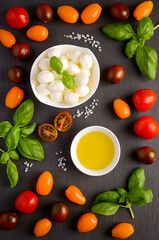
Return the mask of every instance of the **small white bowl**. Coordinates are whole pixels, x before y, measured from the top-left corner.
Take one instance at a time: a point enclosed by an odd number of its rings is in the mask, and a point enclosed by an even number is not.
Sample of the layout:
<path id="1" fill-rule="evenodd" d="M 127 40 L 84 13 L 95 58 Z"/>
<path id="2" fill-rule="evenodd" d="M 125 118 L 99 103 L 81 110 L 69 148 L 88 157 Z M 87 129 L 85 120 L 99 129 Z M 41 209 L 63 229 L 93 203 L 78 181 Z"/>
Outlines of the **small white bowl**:
<path id="1" fill-rule="evenodd" d="M 98 62 L 95 56 L 92 51 L 87 48 L 80 47 L 73 45 L 57 45 L 47 49 L 40 54 L 36 59 L 33 64 L 31 69 L 30 78 L 31 87 L 33 91 L 34 94 L 39 101 L 45 104 L 53 107 L 62 108 L 70 108 L 75 107 L 85 102 L 90 98 L 92 97 L 92 96 L 95 92 L 99 84 L 100 76 L 100 70 Z M 69 105 L 63 102 L 61 103 L 56 103 L 54 102 L 47 96 L 40 95 L 36 88 L 38 84 L 37 79 L 36 81 L 37 76 L 40 71 L 38 64 L 39 61 L 43 58 L 47 57 L 47 54 L 50 49 L 57 49 L 59 50 L 61 54 L 65 54 L 66 52 L 73 51 L 80 51 L 80 52 L 89 54 L 93 59 L 93 65 L 91 71 L 92 73 L 90 77 L 88 85 L 90 89 L 90 90 L 89 94 L 85 97 L 81 98 L 79 98 L 79 102 L 75 105 Z"/>
<path id="2" fill-rule="evenodd" d="M 72 142 L 70 151 L 71 153 L 71 157 L 74 164 L 80 171 L 88 175 L 93 176 L 101 176 L 106 174 L 113 170 L 117 164 L 119 160 L 120 156 L 121 149 L 120 148 L 120 144 L 117 138 L 114 134 L 113 132 L 106 128 L 99 126 L 92 126 L 85 128 L 78 133 L 74 138 Z M 115 150 L 115 154 L 113 159 L 109 166 L 101 170 L 94 171 L 84 167 L 80 162 L 77 156 L 77 151 L 76 151 L 79 140 L 86 134 L 90 132 L 93 132 L 96 131 L 104 133 L 110 137 L 114 144 Z"/>

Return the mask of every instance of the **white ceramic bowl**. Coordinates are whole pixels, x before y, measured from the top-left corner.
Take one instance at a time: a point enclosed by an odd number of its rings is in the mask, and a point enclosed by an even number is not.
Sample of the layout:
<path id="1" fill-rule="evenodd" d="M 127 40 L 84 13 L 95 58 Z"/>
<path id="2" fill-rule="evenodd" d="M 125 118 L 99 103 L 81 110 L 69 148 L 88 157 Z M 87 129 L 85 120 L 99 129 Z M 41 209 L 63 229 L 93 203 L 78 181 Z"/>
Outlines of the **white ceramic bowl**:
<path id="1" fill-rule="evenodd" d="M 100 70 L 98 62 L 95 56 L 92 51 L 87 48 L 80 47 L 73 45 L 57 45 L 47 49 L 40 54 L 36 59 L 33 64 L 31 69 L 30 78 L 31 87 L 34 93 L 34 94 L 39 101 L 45 104 L 53 107 L 62 108 L 70 108 L 75 107 L 85 102 L 90 98 L 92 97 L 92 96 L 95 92 L 98 86 L 100 78 Z M 93 60 L 93 65 L 91 71 L 92 73 L 90 77 L 88 85 L 90 89 L 90 90 L 89 94 L 85 97 L 81 98 L 79 98 L 79 102 L 75 105 L 69 105 L 63 102 L 61 103 L 56 103 L 54 102 L 47 96 L 40 95 L 36 88 L 38 84 L 37 80 L 36 79 L 38 74 L 40 70 L 38 64 L 38 63 L 42 58 L 47 57 L 48 50 L 55 49 L 55 48 L 59 50 L 62 53 L 60 54 L 64 54 L 67 52 L 76 50 L 81 52 L 84 53 L 90 54 Z"/>
<path id="2" fill-rule="evenodd" d="M 78 133 L 74 138 L 72 142 L 70 151 L 71 153 L 71 157 L 74 164 L 80 171 L 88 175 L 93 176 L 101 176 L 106 174 L 113 170 L 117 164 L 119 160 L 121 151 L 119 142 L 117 138 L 114 134 L 113 132 L 106 128 L 99 126 L 92 126 L 85 128 Z M 114 144 L 115 148 L 115 154 L 113 159 L 110 165 L 105 168 L 101 170 L 96 171 L 85 168 L 80 162 L 77 156 L 77 151 L 76 151 L 79 140 L 86 134 L 90 132 L 93 132 L 96 131 L 104 133 L 110 137 Z"/>

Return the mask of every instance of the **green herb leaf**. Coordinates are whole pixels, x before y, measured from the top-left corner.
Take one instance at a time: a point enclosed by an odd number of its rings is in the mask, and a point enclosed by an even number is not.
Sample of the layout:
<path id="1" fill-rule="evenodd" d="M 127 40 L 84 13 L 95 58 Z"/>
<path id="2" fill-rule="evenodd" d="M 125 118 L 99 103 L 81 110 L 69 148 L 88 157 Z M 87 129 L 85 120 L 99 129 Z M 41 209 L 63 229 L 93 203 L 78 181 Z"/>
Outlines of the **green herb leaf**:
<path id="1" fill-rule="evenodd" d="M 24 127 L 21 129 L 20 135 L 25 138 L 26 137 L 33 133 L 35 130 L 37 125 L 38 124 L 34 122 L 32 125 Z"/>
<path id="2" fill-rule="evenodd" d="M 8 162 L 9 158 L 10 158 L 9 153 L 5 152 L 3 152 L 1 156 L 0 163 L 2 164 L 6 164 Z"/>
<path id="3" fill-rule="evenodd" d="M 121 188 L 117 188 L 118 195 L 119 193 L 121 197 L 122 196 L 128 193 L 127 192 L 125 189 Z"/>
<path id="4" fill-rule="evenodd" d="M 34 112 L 34 104 L 32 100 L 30 99 L 28 99 L 28 100 L 24 102 L 19 106 L 14 115 L 13 119 L 14 125 L 19 126 L 17 127 L 22 127 L 27 125 L 31 120 L 33 116 Z"/>
<path id="5" fill-rule="evenodd" d="M 1 122 L 0 125 L 0 133 L 1 137 L 5 139 L 10 130 L 11 130 L 12 126 L 8 121 L 3 121 L 5 122 Z"/>
<path id="6" fill-rule="evenodd" d="M 103 33 L 104 33 L 111 38 L 116 39 L 114 40 L 122 41 L 127 40 L 131 38 L 135 35 L 135 32 L 133 30 L 131 25 L 130 24 L 126 24 L 119 23 L 115 24 L 111 24 L 105 25 L 102 29 Z"/>
<path id="7" fill-rule="evenodd" d="M 18 181 L 18 171 L 16 165 L 10 160 L 9 159 L 7 166 L 7 174 L 11 184 L 11 188 L 15 187 Z"/>
<path id="8" fill-rule="evenodd" d="M 139 189 L 134 189 L 127 194 L 127 197 L 126 197 L 129 202 L 134 204 L 138 206 L 143 206 L 144 204 L 152 202 L 153 196 L 152 191 L 149 189 L 145 189 L 137 188 Z"/>
<path id="9" fill-rule="evenodd" d="M 142 18 L 139 22 L 137 32 L 137 34 L 144 40 L 148 40 L 153 36 L 154 32 L 154 26 L 151 19 L 149 17 L 146 17 Z"/>
<path id="10" fill-rule="evenodd" d="M 120 198 L 120 195 L 116 192 L 118 191 L 106 191 L 108 192 L 104 192 L 100 194 L 95 198 L 94 203 L 105 202 L 118 203 Z"/>
<path id="11" fill-rule="evenodd" d="M 117 212 L 120 206 L 119 205 L 115 203 L 105 202 L 100 202 L 102 203 L 95 204 L 91 209 L 92 212 L 95 213 L 104 215 L 108 216 L 113 215 Z"/>
<path id="12" fill-rule="evenodd" d="M 19 154 L 17 150 L 12 150 L 9 152 L 9 156 L 14 160 L 19 160 L 20 156 L 19 158 Z"/>
<path id="13" fill-rule="evenodd" d="M 68 73 L 69 72 L 65 70 L 64 72 L 63 70 L 62 76 L 63 74 L 62 80 L 63 84 L 69 89 L 72 89 L 74 87 L 75 83 L 75 81 L 72 75 Z"/>
<path id="14" fill-rule="evenodd" d="M 42 146 L 38 140 L 30 138 L 25 138 L 21 137 L 18 144 L 18 149 L 21 154 L 22 155 L 27 158 L 35 160 L 42 161 L 44 158 L 44 152 Z"/>
<path id="15" fill-rule="evenodd" d="M 16 126 L 14 126 L 10 131 L 7 136 L 5 142 L 8 150 L 12 150 L 16 148 L 18 144 L 20 135 L 20 128 Z"/>
<path id="16" fill-rule="evenodd" d="M 136 37 L 135 37 L 129 41 L 126 45 L 126 47 L 125 52 L 128 57 L 128 58 L 132 58 L 134 54 L 135 54 L 137 49 L 141 44 L 142 43 L 141 39 L 140 39 Z"/>
<path id="17" fill-rule="evenodd" d="M 144 169 L 140 168 L 136 168 L 138 169 L 135 169 L 129 178 L 128 183 L 128 187 L 129 191 L 130 191 L 137 188 L 144 188 L 145 184 L 145 176 Z"/>
<path id="18" fill-rule="evenodd" d="M 139 46 L 137 50 L 136 57 L 136 62 L 140 70 L 148 79 L 153 80 L 156 78 L 157 65 L 158 59 L 157 60 L 157 55 L 156 51 L 152 48 L 147 46 Z"/>
<path id="19" fill-rule="evenodd" d="M 61 74 L 63 69 L 63 64 L 62 63 L 57 57 L 53 56 L 54 57 L 51 57 L 50 61 L 50 65 L 53 70 L 58 74 Z"/>

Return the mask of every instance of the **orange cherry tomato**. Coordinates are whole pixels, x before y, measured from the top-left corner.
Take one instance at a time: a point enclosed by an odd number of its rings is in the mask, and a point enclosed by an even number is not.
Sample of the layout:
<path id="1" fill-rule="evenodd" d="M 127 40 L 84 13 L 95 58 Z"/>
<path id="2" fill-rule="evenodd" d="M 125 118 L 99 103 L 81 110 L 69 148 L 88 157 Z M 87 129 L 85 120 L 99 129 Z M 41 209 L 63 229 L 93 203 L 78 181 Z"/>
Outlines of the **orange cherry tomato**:
<path id="1" fill-rule="evenodd" d="M 78 11 L 74 8 L 70 6 L 66 5 L 58 7 L 57 12 L 58 15 L 64 22 L 69 23 L 76 23 L 79 17 L 79 15 Z"/>
<path id="2" fill-rule="evenodd" d="M 48 195 L 50 193 L 53 186 L 53 178 L 51 173 L 47 171 L 46 171 L 42 173 L 39 177 L 36 184 L 36 190 L 39 195 Z"/>
<path id="3" fill-rule="evenodd" d="M 8 48 L 11 48 L 15 45 L 16 41 L 15 37 L 14 36 L 11 32 L 8 31 L 3 29 L 0 29 L 0 40 L 3 45 Z"/>
<path id="4" fill-rule="evenodd" d="M 46 27 L 39 25 L 35 25 L 28 29 L 26 34 L 28 38 L 30 38 L 32 40 L 40 42 L 46 40 L 48 37 L 48 29 Z"/>
<path id="5" fill-rule="evenodd" d="M 17 87 L 12 87 L 14 88 L 11 88 L 7 94 L 5 99 L 5 103 L 6 107 L 13 109 L 14 108 L 18 106 L 22 101 L 24 97 L 24 91 L 21 89 Z"/>
<path id="6" fill-rule="evenodd" d="M 121 223 L 117 225 L 112 229 L 112 231 L 111 232 L 113 237 L 120 239 L 125 239 L 132 235 L 134 233 L 134 229 L 132 225 L 128 223 Z"/>
<path id="7" fill-rule="evenodd" d="M 129 117 L 130 115 L 131 114 L 129 105 L 124 101 L 120 99 L 115 99 L 117 100 L 114 100 L 113 104 L 115 113 L 116 113 L 119 118 L 124 119 Z"/>
<path id="8" fill-rule="evenodd" d="M 77 224 L 77 228 L 80 233 L 88 232 L 93 230 L 97 225 L 98 221 L 96 217 L 93 213 L 85 213 L 87 214 L 83 214 L 79 219 Z"/>
<path id="9" fill-rule="evenodd" d="M 80 205 L 84 205 L 86 201 L 86 198 L 85 198 L 80 190 L 81 189 L 79 189 L 75 186 L 72 185 L 68 187 L 65 192 L 66 197 L 71 201 Z"/>
<path id="10" fill-rule="evenodd" d="M 35 225 L 34 229 L 34 233 L 36 237 L 41 237 L 47 234 L 50 230 L 52 226 L 52 224 L 50 220 L 46 218 L 39 220 Z"/>
<path id="11" fill-rule="evenodd" d="M 48 123 L 43 123 L 45 124 L 41 124 L 38 128 L 38 133 L 39 135 L 44 141 L 51 142 L 55 140 L 57 138 L 58 134 L 57 130 L 53 125 Z"/>
<path id="12" fill-rule="evenodd" d="M 54 123 L 55 128 L 59 131 L 64 132 L 71 128 L 72 124 L 72 116 L 67 112 L 63 112 L 59 113 L 55 118 Z"/>
<path id="13" fill-rule="evenodd" d="M 91 24 L 95 22 L 99 18 L 101 14 L 102 8 L 99 4 L 95 3 L 88 5 L 82 12 L 81 17 L 82 21 L 86 24 Z"/>
<path id="14" fill-rule="evenodd" d="M 134 19 L 135 17 L 138 21 L 140 20 L 144 17 L 148 17 L 150 14 L 153 8 L 153 2 L 151 1 L 147 1 L 143 2 L 136 7 L 133 13 Z"/>

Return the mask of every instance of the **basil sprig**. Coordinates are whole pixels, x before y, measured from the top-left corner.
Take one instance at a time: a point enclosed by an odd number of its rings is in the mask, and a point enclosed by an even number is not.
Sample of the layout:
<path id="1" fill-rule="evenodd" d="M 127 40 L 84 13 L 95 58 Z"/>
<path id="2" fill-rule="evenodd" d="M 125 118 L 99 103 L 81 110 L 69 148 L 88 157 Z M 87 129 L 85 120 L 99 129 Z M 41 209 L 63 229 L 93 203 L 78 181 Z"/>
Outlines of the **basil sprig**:
<path id="1" fill-rule="evenodd" d="M 151 19 L 148 17 L 143 17 L 139 22 L 137 30 L 137 34 L 135 33 L 130 24 L 124 24 L 120 23 L 116 24 L 109 24 L 103 27 L 102 30 L 107 36 L 114 39 L 118 41 L 123 41 L 131 39 L 127 44 L 125 50 L 126 55 L 130 58 L 132 58 L 136 53 L 136 62 L 140 70 L 148 79 L 153 80 L 157 77 L 156 76 L 158 60 L 156 51 L 152 48 L 147 46 L 144 46 L 145 42 L 145 40 L 149 40 L 153 35 L 154 33 L 154 29 L 155 29 Z"/>
<path id="2" fill-rule="evenodd" d="M 144 204 L 152 202 L 153 196 L 152 191 L 149 189 L 145 189 L 145 174 L 143 169 L 142 168 L 138 168 L 134 170 L 129 178 L 128 183 L 128 191 L 122 188 L 117 188 L 116 191 L 110 191 L 104 192 L 100 194 L 95 198 L 94 202 L 95 204 L 91 209 L 92 212 L 95 213 L 108 216 L 113 215 L 117 212 L 120 207 L 127 208 L 130 212 L 133 219 L 134 215 L 132 210 L 131 205 L 134 204 L 137 206 L 143 206 Z"/>
<path id="3" fill-rule="evenodd" d="M 14 125 L 13 126 L 7 121 L 1 122 L 0 125 L 0 136 L 4 139 L 6 144 L 7 150 L 6 152 L 1 149 L 0 150 L 2 153 L 0 160 L 1 165 L 2 164 L 7 164 L 7 174 L 11 184 L 11 187 L 15 187 L 18 181 L 18 171 L 16 165 L 10 160 L 19 160 L 19 151 L 22 156 L 23 156 L 29 159 L 37 160 L 38 161 L 42 161 L 44 158 L 44 152 L 42 146 L 38 140 L 31 138 L 27 137 L 33 133 L 37 125 L 38 124 L 34 123 L 31 125 L 27 126 L 28 122 L 29 124 L 34 114 L 34 105 L 33 101 L 29 99 L 21 104 L 16 111 L 14 115 L 13 120 Z"/>

